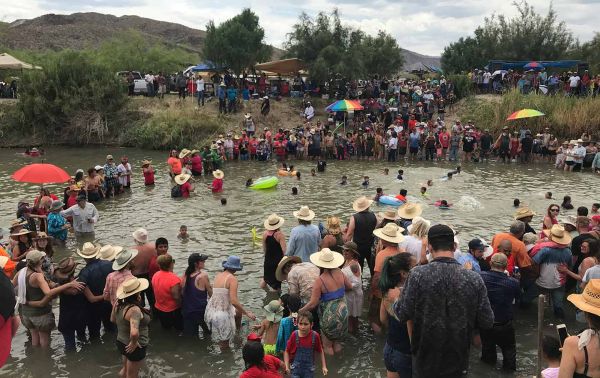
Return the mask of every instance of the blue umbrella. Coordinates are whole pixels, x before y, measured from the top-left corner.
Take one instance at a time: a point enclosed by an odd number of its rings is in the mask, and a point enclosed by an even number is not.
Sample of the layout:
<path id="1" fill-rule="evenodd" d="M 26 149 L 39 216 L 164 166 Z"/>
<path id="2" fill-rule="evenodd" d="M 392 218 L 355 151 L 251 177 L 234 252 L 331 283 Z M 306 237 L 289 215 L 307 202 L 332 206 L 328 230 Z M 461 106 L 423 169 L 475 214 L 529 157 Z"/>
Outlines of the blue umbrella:
<path id="1" fill-rule="evenodd" d="M 222 70 L 222 67 L 218 67 L 213 63 L 209 61 L 206 62 L 202 63 L 201 63 L 191 68 L 192 73 L 193 72 L 204 72 L 209 71 Z"/>

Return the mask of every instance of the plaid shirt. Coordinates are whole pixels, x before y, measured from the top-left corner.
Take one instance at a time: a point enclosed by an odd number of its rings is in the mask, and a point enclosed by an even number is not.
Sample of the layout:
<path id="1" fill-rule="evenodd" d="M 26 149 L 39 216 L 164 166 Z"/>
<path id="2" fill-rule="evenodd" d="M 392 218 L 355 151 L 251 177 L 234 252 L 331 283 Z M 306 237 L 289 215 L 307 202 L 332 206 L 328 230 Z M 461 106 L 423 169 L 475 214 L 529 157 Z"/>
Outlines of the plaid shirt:
<path id="1" fill-rule="evenodd" d="M 134 277 L 129 269 L 125 269 L 121 271 L 115 271 L 111 273 L 107 276 L 106 281 L 105 287 L 103 292 L 103 296 L 105 301 L 109 301 L 113 306 L 117 300 L 117 290 L 120 285 L 126 280 Z"/>
<path id="2" fill-rule="evenodd" d="M 108 183 L 112 185 L 117 183 L 118 179 L 118 174 L 119 174 L 117 166 L 114 164 L 110 164 L 108 163 L 104 165 L 105 181 Z"/>

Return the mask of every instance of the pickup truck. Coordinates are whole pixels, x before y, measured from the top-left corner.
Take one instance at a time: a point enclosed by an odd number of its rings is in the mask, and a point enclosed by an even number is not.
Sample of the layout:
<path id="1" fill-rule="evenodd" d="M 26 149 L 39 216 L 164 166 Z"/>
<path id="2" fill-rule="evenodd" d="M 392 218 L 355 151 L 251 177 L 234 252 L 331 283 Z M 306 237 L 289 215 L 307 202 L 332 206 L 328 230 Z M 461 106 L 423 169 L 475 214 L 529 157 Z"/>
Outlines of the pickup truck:
<path id="1" fill-rule="evenodd" d="M 140 72 L 136 71 L 132 71 L 132 73 L 134 77 L 134 94 L 141 94 L 145 95 L 147 94 L 147 90 L 146 83 Z M 119 71 L 118 73 L 117 71 L 117 76 L 126 82 L 129 71 Z"/>

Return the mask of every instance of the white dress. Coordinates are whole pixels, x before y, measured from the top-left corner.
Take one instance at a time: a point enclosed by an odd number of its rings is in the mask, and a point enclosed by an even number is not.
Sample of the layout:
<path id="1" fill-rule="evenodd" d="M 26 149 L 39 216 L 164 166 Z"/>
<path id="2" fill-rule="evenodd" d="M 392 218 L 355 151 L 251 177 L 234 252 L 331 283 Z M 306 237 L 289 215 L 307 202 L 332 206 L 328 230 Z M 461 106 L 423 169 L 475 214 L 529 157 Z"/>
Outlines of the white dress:
<path id="1" fill-rule="evenodd" d="M 229 340 L 233 338 L 236 329 L 235 320 L 235 307 L 230 303 L 229 290 L 228 288 L 213 288 L 213 293 L 208 301 L 205 312 L 205 320 L 212 333 L 212 339 L 217 342 Z"/>
<path id="2" fill-rule="evenodd" d="M 351 266 L 347 266 L 341 269 L 344 274 L 351 283 L 352 285 L 352 290 L 346 291 L 345 296 L 348 309 L 348 316 L 357 317 L 361 315 L 363 303 L 363 294 L 362 281 L 361 277 L 357 277 L 351 270 Z"/>

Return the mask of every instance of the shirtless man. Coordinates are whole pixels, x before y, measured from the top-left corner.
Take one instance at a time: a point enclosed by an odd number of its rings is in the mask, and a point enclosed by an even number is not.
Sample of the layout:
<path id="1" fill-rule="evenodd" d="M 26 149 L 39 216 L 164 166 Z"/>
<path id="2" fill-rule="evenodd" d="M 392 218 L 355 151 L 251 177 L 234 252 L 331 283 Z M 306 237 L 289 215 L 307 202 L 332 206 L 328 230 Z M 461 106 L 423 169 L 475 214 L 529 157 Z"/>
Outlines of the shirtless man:
<path id="1" fill-rule="evenodd" d="M 143 228 L 139 228 L 133 232 L 132 236 L 133 236 L 135 243 L 134 250 L 135 248 L 138 252 L 137 256 L 132 260 L 133 264 L 132 273 L 135 277 L 148 279 L 150 281 L 148 270 L 149 263 L 152 258 L 157 256 L 156 248 L 154 243 L 148 243 L 148 232 Z M 145 298 L 147 298 L 151 309 L 154 309 L 154 303 L 155 301 L 152 286 L 150 283 L 150 287 L 141 293 L 142 299 L 142 306 L 145 306 Z"/>

